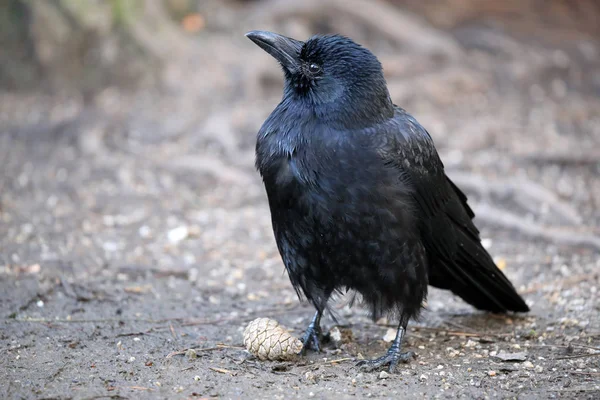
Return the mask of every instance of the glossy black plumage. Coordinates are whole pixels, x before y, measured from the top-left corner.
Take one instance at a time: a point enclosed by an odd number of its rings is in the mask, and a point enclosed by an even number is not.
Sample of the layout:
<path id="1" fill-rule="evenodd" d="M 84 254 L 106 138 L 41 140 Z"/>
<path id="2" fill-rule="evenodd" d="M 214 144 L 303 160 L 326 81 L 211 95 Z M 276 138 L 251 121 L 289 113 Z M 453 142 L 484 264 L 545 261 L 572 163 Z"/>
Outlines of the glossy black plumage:
<path id="1" fill-rule="evenodd" d="M 397 362 L 409 360 L 409 355 L 400 353 L 401 339 L 408 320 L 417 316 L 427 293 L 427 284 L 450 290 L 477 308 L 497 312 L 529 310 L 527 306 L 482 246 L 465 196 L 446 176 L 430 135 L 411 115 L 391 102 L 380 64 L 372 53 L 347 38 L 339 36 L 316 36 L 304 42 L 268 32 L 253 31 L 246 35 L 281 62 L 285 78 L 284 98 L 264 123 L 258 134 L 256 150 L 256 166 L 262 176 L 268 197 L 276 241 L 293 286 L 313 303 L 318 312 L 305 337 L 305 345 L 318 345 L 315 335 L 321 315 L 331 294 L 338 290 L 356 290 L 371 309 L 374 317 L 390 312 L 400 318 L 398 338 L 387 355 L 369 365 L 374 368 L 388 363 L 392 371 Z"/>

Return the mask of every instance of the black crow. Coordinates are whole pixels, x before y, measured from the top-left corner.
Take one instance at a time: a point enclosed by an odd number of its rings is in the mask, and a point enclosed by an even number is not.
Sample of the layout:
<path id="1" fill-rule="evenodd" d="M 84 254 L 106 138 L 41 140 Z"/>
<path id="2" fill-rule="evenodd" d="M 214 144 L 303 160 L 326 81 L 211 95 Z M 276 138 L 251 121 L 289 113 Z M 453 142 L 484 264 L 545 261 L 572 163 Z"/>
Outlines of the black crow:
<path id="1" fill-rule="evenodd" d="M 264 123 L 258 134 L 256 148 L 256 166 L 262 177 L 268 198 L 276 242 L 291 281 L 299 296 L 304 295 L 318 310 L 303 337 L 304 346 L 319 350 L 320 319 L 333 292 L 352 290 L 358 293 L 371 310 L 373 318 L 390 314 L 399 319 L 397 335 L 387 354 L 380 358 L 361 363 L 368 371 L 387 365 L 392 372 L 400 361 L 406 362 L 415 355 L 411 352 L 401 352 L 402 339 L 409 320 L 418 316 L 427 293 L 427 285 L 448 289 L 477 308 L 494 312 L 518 311 L 527 312 L 529 308 L 481 244 L 479 233 L 472 221 L 474 215 L 467 203 L 467 198 L 447 176 L 429 133 L 409 114 L 390 99 L 380 62 L 371 52 L 345 37 L 337 35 L 317 35 L 304 42 L 270 32 L 252 31 L 245 35 L 281 63 L 285 79 L 283 99 Z"/>

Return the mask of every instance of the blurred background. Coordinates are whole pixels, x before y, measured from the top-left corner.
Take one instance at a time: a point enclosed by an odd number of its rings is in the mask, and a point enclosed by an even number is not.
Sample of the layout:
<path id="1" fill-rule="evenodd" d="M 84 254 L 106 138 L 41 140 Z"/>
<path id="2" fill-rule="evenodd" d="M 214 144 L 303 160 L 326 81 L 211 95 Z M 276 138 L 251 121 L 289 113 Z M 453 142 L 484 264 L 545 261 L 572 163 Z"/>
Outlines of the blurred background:
<path id="1" fill-rule="evenodd" d="M 532 374 L 504 373 L 514 386 L 496 386 L 484 366 L 456 369 L 451 383 L 513 396 L 535 386 L 547 391 L 589 387 L 598 358 L 548 362 L 553 349 L 597 346 L 600 330 L 598 294 L 600 231 L 600 4 L 592 0 L 509 0 L 498 2 L 475 0 L 304 0 L 51 0 L 43 1 L 5 0 L 0 3 L 0 284 L 1 342 L 4 396 L 78 396 L 83 393 L 150 393 L 242 397 L 258 393 L 288 397 L 308 395 L 304 366 L 289 368 L 301 377 L 298 389 L 262 364 L 238 364 L 242 326 L 257 316 L 274 316 L 299 335 L 313 311 L 299 304 L 284 272 L 272 235 L 266 198 L 253 164 L 256 131 L 281 98 L 282 74 L 275 61 L 243 36 L 250 29 L 272 30 L 304 41 L 315 33 L 343 33 L 372 50 L 382 61 L 393 101 L 414 115 L 431 133 L 451 178 L 469 195 L 487 248 L 534 309 L 530 318 L 512 322 L 483 316 L 445 292 L 431 291 L 426 319 L 409 339 L 409 346 L 428 346 L 405 382 L 413 390 L 431 394 L 446 386 L 430 372 L 449 345 L 460 349 L 465 335 L 430 344 L 427 336 L 454 329 L 476 335 L 479 330 L 506 330 L 515 345 L 540 344 Z M 371 326 L 361 313 L 341 307 L 339 312 L 356 337 L 338 358 L 384 349 L 385 326 Z M 232 347 L 195 361 L 164 359 L 168 353 L 190 347 L 212 347 L 221 342 Z M 367 393 L 369 389 L 344 382 L 310 386 L 312 393 Z M 331 366 L 330 373 L 353 377 L 349 366 Z M 500 346 L 492 341 L 480 348 L 483 359 Z M 377 392 L 392 396 L 397 382 Z M 574 369 L 593 374 L 568 375 Z M 205 372 L 199 383 L 191 378 Z"/>

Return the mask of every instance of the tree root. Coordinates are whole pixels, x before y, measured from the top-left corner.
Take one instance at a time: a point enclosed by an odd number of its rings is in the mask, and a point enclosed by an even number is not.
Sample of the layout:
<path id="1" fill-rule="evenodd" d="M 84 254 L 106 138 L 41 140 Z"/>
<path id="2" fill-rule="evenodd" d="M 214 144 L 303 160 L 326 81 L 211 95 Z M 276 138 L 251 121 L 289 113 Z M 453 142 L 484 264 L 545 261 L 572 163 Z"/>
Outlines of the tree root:
<path id="1" fill-rule="evenodd" d="M 600 251 L 600 237 L 571 230 L 549 227 L 525 220 L 522 216 L 516 215 L 507 211 L 485 204 L 471 204 L 477 220 L 501 227 L 516 230 L 525 235 L 545 240 L 560 245 L 565 245 L 587 247 L 595 249 Z"/>
<path id="2" fill-rule="evenodd" d="M 466 173 L 452 172 L 449 175 L 453 182 L 459 187 L 486 197 L 493 195 L 504 198 L 511 197 L 520 205 L 525 208 L 534 213 L 538 214 L 541 205 L 546 204 L 552 211 L 571 224 L 578 225 L 582 223 L 582 218 L 575 208 L 559 199 L 556 194 L 537 183 L 529 180 L 521 179 L 506 181 L 490 181 L 481 176 Z"/>
<path id="3" fill-rule="evenodd" d="M 463 51 L 455 41 L 437 30 L 419 22 L 415 16 L 409 13 L 380 0 L 332 0 L 328 1 L 312 0 L 302 1 L 289 0 L 285 1 L 267 1 L 259 2 L 257 6 L 257 20 L 265 19 L 262 16 L 277 19 L 300 14 L 312 17 L 321 16 L 326 12 L 333 14 L 344 14 L 358 20 L 372 29 L 380 32 L 390 39 L 417 52 L 423 53 L 442 54 L 453 59 L 459 58 Z M 415 41 L 416 36 L 419 40 Z"/>

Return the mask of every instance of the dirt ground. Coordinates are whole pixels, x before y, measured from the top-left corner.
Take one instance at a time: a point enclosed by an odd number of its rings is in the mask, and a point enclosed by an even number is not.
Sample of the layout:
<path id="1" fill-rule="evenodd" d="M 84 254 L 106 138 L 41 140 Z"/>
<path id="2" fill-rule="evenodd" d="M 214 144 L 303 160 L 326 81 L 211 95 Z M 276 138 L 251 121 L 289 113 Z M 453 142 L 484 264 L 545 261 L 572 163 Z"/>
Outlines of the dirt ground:
<path id="1" fill-rule="evenodd" d="M 528 19 L 505 9 L 464 12 L 457 0 L 442 9 L 409 0 L 402 9 L 381 2 L 352 1 L 240 2 L 227 8 L 209 0 L 200 8 L 207 21 L 205 31 L 172 47 L 172 61 L 163 68 L 164 84 L 127 93 L 114 84 L 90 100 L 67 93 L 3 92 L 0 98 L 0 397 L 13 399 L 274 398 L 600 398 L 600 44 L 595 33 L 545 14 Z M 299 336 L 314 314 L 311 307 L 298 301 L 286 275 L 273 239 L 267 202 L 252 160 L 255 133 L 281 97 L 282 76 L 277 64 L 242 35 L 250 29 L 270 29 L 303 39 L 313 32 L 341 32 L 372 49 L 383 62 L 392 98 L 429 128 L 451 177 L 469 194 L 486 246 L 532 308 L 530 314 L 503 316 L 480 313 L 447 292 L 432 289 L 424 317 L 410 324 L 405 345 L 419 356 L 392 375 L 359 372 L 355 360 L 381 354 L 389 344 L 383 340 L 394 321 L 372 323 L 361 309 L 349 309 L 341 299 L 336 305 L 340 324 L 353 335 L 339 349 L 330 344 L 323 351 L 291 362 L 262 362 L 250 357 L 242 347 L 242 329 L 256 317 L 272 317 Z M 355 7 L 371 4 L 368 12 L 360 16 Z M 336 323 L 325 317 L 325 332 Z M 196 348 L 196 358 L 181 351 Z"/>

